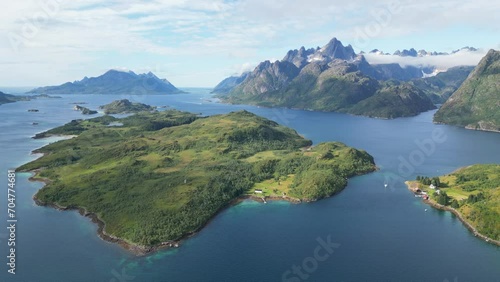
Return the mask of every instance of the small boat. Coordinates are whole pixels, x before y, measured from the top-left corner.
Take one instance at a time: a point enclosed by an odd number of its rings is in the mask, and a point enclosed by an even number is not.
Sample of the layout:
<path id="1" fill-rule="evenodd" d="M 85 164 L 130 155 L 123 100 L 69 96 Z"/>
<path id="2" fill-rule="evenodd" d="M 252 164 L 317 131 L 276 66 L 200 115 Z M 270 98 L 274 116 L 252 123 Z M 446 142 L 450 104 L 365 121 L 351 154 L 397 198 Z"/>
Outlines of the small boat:
<path id="1" fill-rule="evenodd" d="M 387 187 L 389 185 L 386 183 L 384 183 L 384 187 Z"/>
<path id="2" fill-rule="evenodd" d="M 425 212 L 427 212 L 427 209 L 425 209 Z"/>

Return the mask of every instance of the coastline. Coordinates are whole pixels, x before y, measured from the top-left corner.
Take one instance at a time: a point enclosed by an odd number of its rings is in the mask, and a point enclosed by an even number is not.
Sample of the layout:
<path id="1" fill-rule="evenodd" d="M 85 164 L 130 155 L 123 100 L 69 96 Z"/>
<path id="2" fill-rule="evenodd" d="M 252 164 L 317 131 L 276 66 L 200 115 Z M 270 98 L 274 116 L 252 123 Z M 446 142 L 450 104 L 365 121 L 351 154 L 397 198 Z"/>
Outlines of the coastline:
<path id="1" fill-rule="evenodd" d="M 480 125 L 479 128 L 470 126 L 468 125 L 469 126 L 465 126 L 465 129 L 473 130 L 478 131 L 492 132 L 496 133 L 500 133 L 500 131 L 499 130 L 484 128 L 483 129 Z"/>
<path id="2" fill-rule="evenodd" d="M 308 108 L 299 108 L 282 106 L 278 106 L 260 105 L 257 103 L 239 103 L 227 100 L 216 95 L 215 97 L 219 99 L 219 103 L 223 104 L 234 105 L 248 105 L 252 106 L 265 108 L 270 109 L 280 109 L 295 110 L 315 112 L 326 113 L 332 113 L 345 114 L 350 116 L 359 117 L 363 117 L 376 119 L 383 120 L 393 120 L 399 118 L 408 118 L 417 116 L 425 112 L 435 110 L 438 108 L 431 109 L 414 114 L 410 115 L 406 115 L 394 117 L 388 117 L 376 116 L 365 114 L 357 114 L 351 113 L 344 111 L 335 111 L 319 110 Z"/>
<path id="3" fill-rule="evenodd" d="M 500 247 L 500 241 L 490 238 L 478 232 L 478 230 L 461 215 L 463 214 L 460 213 L 455 209 L 451 207 L 442 205 L 430 199 L 428 200 L 422 199 L 423 202 L 432 207 L 439 210 L 448 211 L 455 215 L 470 232 L 474 234 L 474 236 L 479 238 L 486 242 Z M 407 186 L 407 187 L 410 192 L 413 192 L 411 188 L 411 183 L 408 181 L 404 181 Z"/>
<path id="4" fill-rule="evenodd" d="M 75 203 L 71 203 L 67 206 L 63 206 L 56 202 L 44 202 L 38 198 L 39 193 L 46 185 L 50 185 L 54 180 L 41 176 L 45 167 L 40 167 L 32 170 L 26 169 L 20 170 L 16 169 L 16 171 L 28 172 L 32 174 L 28 181 L 38 181 L 45 184 L 31 197 L 38 206 L 44 206 L 54 208 L 61 211 L 66 211 L 77 210 L 81 216 L 90 218 L 92 222 L 98 224 L 97 234 L 101 239 L 108 242 L 117 244 L 137 256 L 144 256 L 155 252 L 162 249 L 177 248 L 185 240 L 195 235 L 208 225 L 218 214 L 226 209 L 236 205 L 247 199 L 259 202 L 267 203 L 267 201 L 286 201 L 292 203 L 313 202 L 325 198 L 331 197 L 339 193 L 347 187 L 347 183 L 340 191 L 317 199 L 297 198 L 286 195 L 276 195 L 272 194 L 267 196 L 255 194 L 255 195 L 246 192 L 230 200 L 221 206 L 218 210 L 214 211 L 206 221 L 199 226 L 187 231 L 186 233 L 174 239 L 161 242 L 154 245 L 141 245 L 133 242 L 125 238 L 121 238 L 106 232 L 106 221 L 100 218 L 98 214 L 88 210 L 86 206 L 79 206 Z M 41 154 L 40 158 L 51 153 L 49 152 L 44 152 L 42 147 L 32 151 L 32 153 Z M 65 139 L 70 139 L 76 137 L 76 135 L 57 135 L 57 137 L 61 137 Z M 374 165 L 373 169 L 369 171 L 351 176 L 352 177 L 372 172 L 379 169 Z M 54 137 L 55 135 L 43 136 L 43 138 Z"/>
<path id="5" fill-rule="evenodd" d="M 433 119 L 433 123 L 436 124 L 441 125 L 445 125 L 452 126 L 469 130 L 476 131 L 487 132 L 500 133 L 500 130 L 488 129 L 482 128 L 478 128 L 467 125 L 468 126 L 459 125 L 455 124 L 451 124 L 439 121 L 434 121 Z"/>
<path id="6" fill-rule="evenodd" d="M 124 239 L 114 236 L 105 232 L 106 223 L 94 213 L 87 211 L 85 207 L 71 206 L 61 206 L 54 203 L 46 203 L 40 200 L 36 196 L 38 191 L 32 197 L 37 206 L 50 207 L 62 211 L 70 211 L 74 210 L 78 211 L 81 216 L 88 217 L 94 223 L 98 225 L 97 235 L 103 240 L 108 242 L 117 244 L 137 256 L 145 256 L 153 253 L 157 251 L 172 248 L 177 248 L 187 239 L 195 235 L 205 227 L 220 213 L 226 209 L 236 205 L 246 200 L 251 200 L 264 203 L 268 201 L 285 201 L 296 204 L 310 201 L 304 201 L 299 199 L 286 196 L 268 196 L 262 197 L 251 195 L 243 195 L 236 198 L 216 212 L 211 219 L 197 229 L 184 235 L 179 239 L 167 241 L 153 246 L 145 246 L 139 245 L 129 242 Z M 53 181 L 47 178 L 39 177 L 38 176 L 42 169 L 37 169 L 29 172 L 33 174 L 29 179 L 29 181 L 38 182 L 43 182 L 45 186 L 49 184 Z"/>

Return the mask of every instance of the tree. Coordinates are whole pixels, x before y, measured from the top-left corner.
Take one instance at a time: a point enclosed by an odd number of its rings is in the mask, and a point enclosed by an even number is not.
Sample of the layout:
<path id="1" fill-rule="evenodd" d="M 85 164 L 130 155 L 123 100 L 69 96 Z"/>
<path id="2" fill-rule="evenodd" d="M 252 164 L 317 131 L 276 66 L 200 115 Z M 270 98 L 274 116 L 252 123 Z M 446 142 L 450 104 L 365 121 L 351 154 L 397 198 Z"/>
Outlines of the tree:
<path id="1" fill-rule="evenodd" d="M 451 207 L 455 209 L 459 208 L 459 204 L 457 200 L 456 199 L 453 199 L 452 203 L 451 201 Z"/>
<path id="2" fill-rule="evenodd" d="M 439 195 L 438 194 L 437 202 L 442 205 L 447 205 L 449 198 L 446 193 L 447 192 L 441 191 Z"/>
<path id="3" fill-rule="evenodd" d="M 439 177 L 435 177 L 431 179 L 433 180 L 430 182 L 436 186 L 436 187 L 440 187 L 441 184 L 440 181 Z"/>

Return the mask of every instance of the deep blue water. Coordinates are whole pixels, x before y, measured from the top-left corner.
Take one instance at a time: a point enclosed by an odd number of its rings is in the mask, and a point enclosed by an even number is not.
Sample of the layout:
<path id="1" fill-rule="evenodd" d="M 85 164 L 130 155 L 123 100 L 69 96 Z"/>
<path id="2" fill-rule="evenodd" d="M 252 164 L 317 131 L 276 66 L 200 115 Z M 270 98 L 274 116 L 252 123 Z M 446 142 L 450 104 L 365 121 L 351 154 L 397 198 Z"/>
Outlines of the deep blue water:
<path id="1" fill-rule="evenodd" d="M 442 175 L 463 166 L 478 163 L 500 163 L 500 134 L 473 131 L 432 123 L 433 110 L 415 117 L 390 120 L 372 119 L 341 114 L 227 105 L 214 102 L 206 89 L 190 89 L 194 94 L 167 96 L 85 95 L 63 95 L 63 99 L 44 99 L 0 105 L 0 184 L 0 208 L 2 215 L 0 234 L 0 281 L 282 281 L 282 274 L 305 261 L 310 272 L 302 271 L 309 276 L 287 275 L 290 281 L 500 281 L 500 249 L 476 238 L 451 214 L 432 209 L 413 197 L 404 185 L 404 180 L 420 175 Z M 245 109 L 291 127 L 315 142 L 338 141 L 366 150 L 373 155 L 380 171 L 351 179 L 343 192 L 331 198 L 308 204 L 292 204 L 284 202 L 259 203 L 247 201 L 223 211 L 198 234 L 183 243 L 179 249 L 158 252 L 147 257 L 135 257 L 118 246 L 101 240 L 96 235 L 97 226 L 75 212 L 63 212 L 35 205 L 31 198 L 43 184 L 28 181 L 29 174 L 17 174 L 17 264 L 15 276 L 7 274 L 6 209 L 7 171 L 35 158 L 30 152 L 56 139 L 36 140 L 29 138 L 36 133 L 84 116 L 74 111 L 70 102 L 83 101 L 91 108 L 122 98 L 158 106 L 167 105 L 175 108 L 209 115 Z M 321 261 L 311 261 L 318 246 L 318 239 L 329 240 L 337 244 L 333 252 Z M 425 154 L 415 142 L 425 142 L 430 150 Z M 40 109 L 39 113 L 27 113 L 30 108 Z M 400 167 L 407 160 L 410 166 Z"/>

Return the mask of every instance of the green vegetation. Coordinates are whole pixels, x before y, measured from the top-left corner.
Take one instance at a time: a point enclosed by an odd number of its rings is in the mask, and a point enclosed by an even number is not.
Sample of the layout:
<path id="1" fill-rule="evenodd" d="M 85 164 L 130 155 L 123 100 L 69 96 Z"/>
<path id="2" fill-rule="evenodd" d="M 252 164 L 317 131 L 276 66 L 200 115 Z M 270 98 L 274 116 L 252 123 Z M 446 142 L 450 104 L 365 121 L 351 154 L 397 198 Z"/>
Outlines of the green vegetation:
<path id="1" fill-rule="evenodd" d="M 171 240 L 176 240 L 199 229 L 219 211 L 241 196 L 252 195 L 254 190 L 260 187 L 280 196 L 285 192 L 287 196 L 307 200 L 315 200 L 329 196 L 342 190 L 346 185 L 348 177 L 373 171 L 375 167 L 373 159 L 368 153 L 354 149 L 340 143 L 326 143 L 310 148 L 311 141 L 304 139 L 293 130 L 245 111 L 207 117 L 200 117 L 190 113 L 176 111 L 144 112 L 121 119 L 105 116 L 87 120 L 76 120 L 42 134 L 46 136 L 57 134 L 79 135 L 72 139 L 52 143 L 37 151 L 45 153 L 43 157 L 20 167 L 18 171 L 28 171 L 43 168 L 37 176 L 53 180 L 35 195 L 41 203 L 70 207 L 81 207 L 98 216 L 106 225 L 105 232 L 123 239 L 129 243 L 144 246 L 152 246 Z M 280 188 L 272 187 L 276 181 Z"/>
<path id="2" fill-rule="evenodd" d="M 356 104 L 346 111 L 348 113 L 373 117 L 390 118 L 413 116 L 425 111 L 436 108 L 433 104 L 422 91 L 408 83 L 401 83 L 394 81 L 381 83 L 381 88 L 372 96 Z"/>
<path id="3" fill-rule="evenodd" d="M 500 240 L 500 165 L 495 164 L 475 165 L 463 168 L 456 171 L 451 174 L 439 177 L 430 178 L 417 176 L 417 181 L 409 183 L 410 187 L 416 188 L 417 187 L 423 191 L 427 192 L 432 200 L 442 205 L 449 206 L 455 209 L 482 234 L 487 236 L 495 240 Z M 429 188 L 431 183 L 436 185 L 439 193 Z"/>
<path id="4" fill-rule="evenodd" d="M 152 111 L 156 109 L 156 108 L 145 104 L 139 103 L 133 103 L 126 99 L 122 99 L 124 100 L 118 100 L 114 101 L 109 104 L 99 107 L 104 110 L 104 114 L 118 114 L 135 113 L 143 111 Z"/>
<path id="5" fill-rule="evenodd" d="M 435 187 L 439 187 L 442 185 L 439 177 L 433 177 L 431 178 L 423 176 L 417 176 L 416 180 L 420 182 L 421 184 L 426 185 L 434 185 Z"/>
<path id="6" fill-rule="evenodd" d="M 500 131 L 500 114 L 498 100 L 499 102 L 500 84 L 500 51 L 490 50 L 459 88 L 436 113 L 433 121 L 460 126 L 472 129 L 494 131 Z"/>

